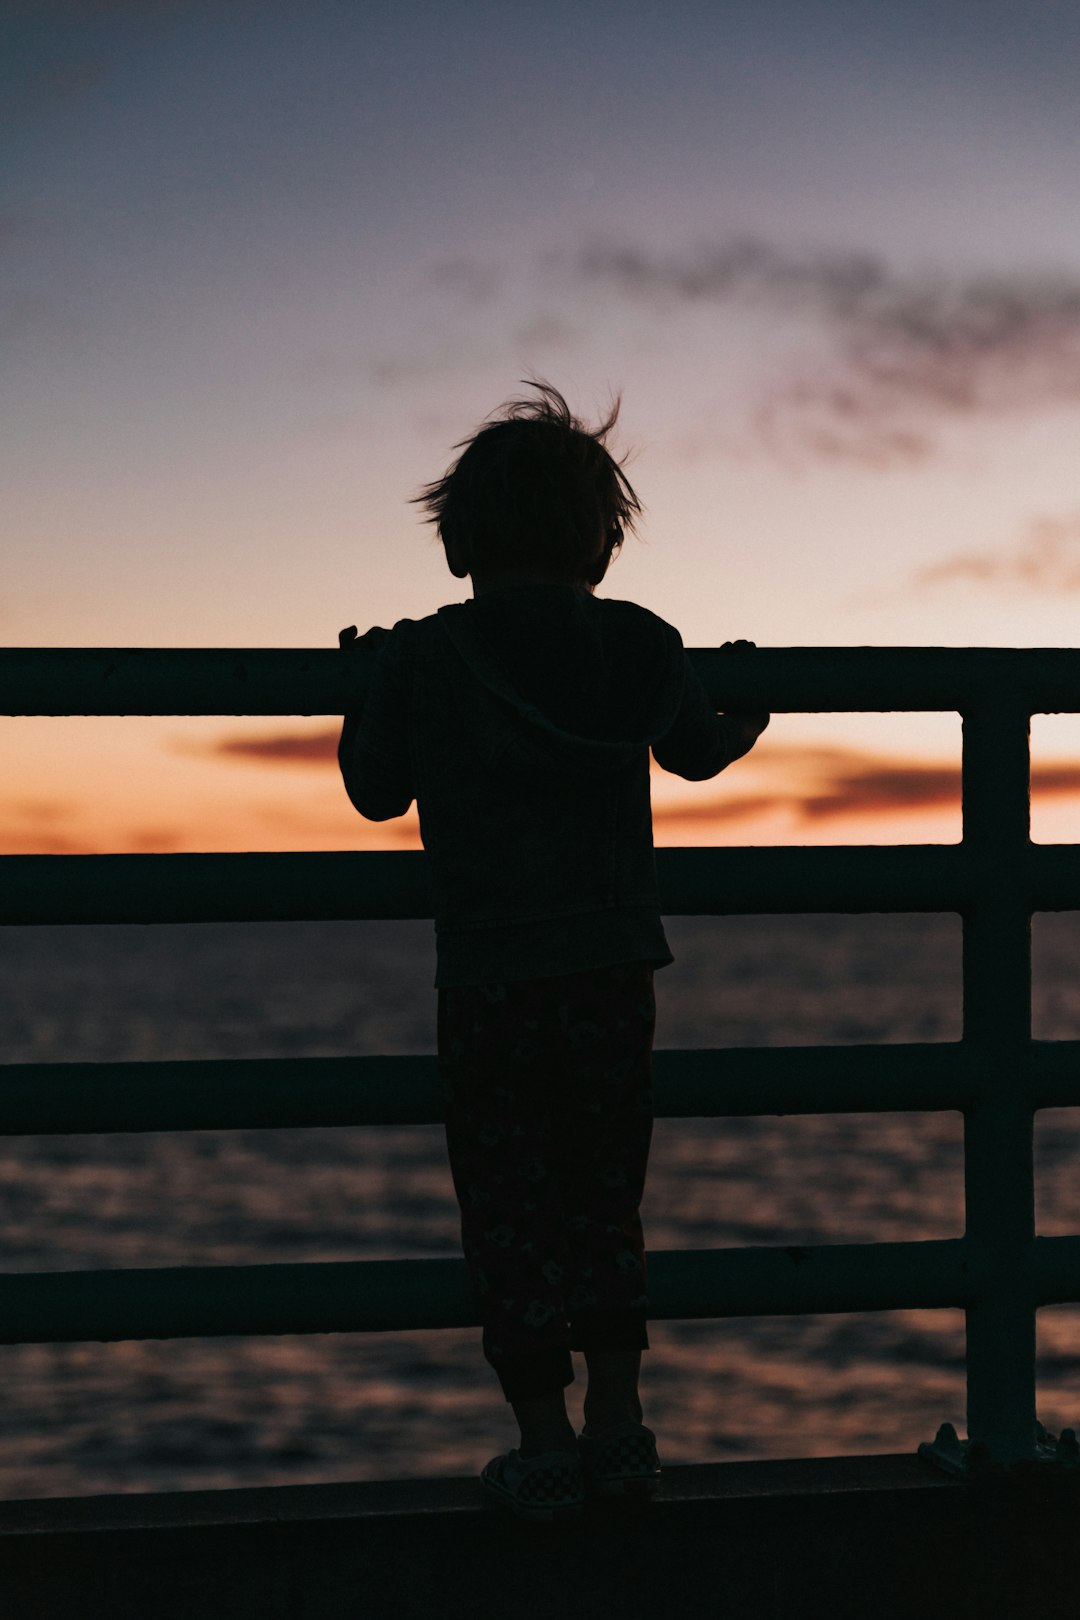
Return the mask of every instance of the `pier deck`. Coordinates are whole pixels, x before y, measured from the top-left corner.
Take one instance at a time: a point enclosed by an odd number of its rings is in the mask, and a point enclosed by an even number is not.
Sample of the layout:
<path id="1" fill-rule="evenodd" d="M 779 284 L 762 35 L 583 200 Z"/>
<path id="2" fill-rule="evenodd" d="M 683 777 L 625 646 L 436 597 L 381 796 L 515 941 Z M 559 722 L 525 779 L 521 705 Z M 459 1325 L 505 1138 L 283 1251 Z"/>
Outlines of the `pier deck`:
<path id="1" fill-rule="evenodd" d="M 475 1477 L 8 1502 L 0 1504 L 0 1613 L 23 1620 L 189 1620 L 343 1620 L 436 1617 L 440 1619 L 653 1620 L 719 1615 L 745 1620 L 817 1620 L 847 1616 L 876 1620 L 935 1614 L 983 1620 L 1034 1620 L 1075 1614 L 1080 1476 L 1053 1472 L 984 1482 L 951 1480 L 910 1455 L 668 1466 L 660 1497 L 646 1506 L 596 1503 L 572 1526 L 529 1525 L 482 1505 Z"/>

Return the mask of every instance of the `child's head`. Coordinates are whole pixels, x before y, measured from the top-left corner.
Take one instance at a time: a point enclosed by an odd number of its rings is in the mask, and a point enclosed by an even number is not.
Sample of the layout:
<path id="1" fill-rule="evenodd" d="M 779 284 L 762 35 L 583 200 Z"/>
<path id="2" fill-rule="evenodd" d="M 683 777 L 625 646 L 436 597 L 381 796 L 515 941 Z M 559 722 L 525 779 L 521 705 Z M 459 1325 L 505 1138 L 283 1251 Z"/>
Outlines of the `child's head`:
<path id="1" fill-rule="evenodd" d="M 592 431 L 572 415 L 563 397 L 551 385 L 535 380 L 538 399 L 510 401 L 469 439 L 456 446 L 462 453 L 443 478 L 427 486 L 417 498 L 437 526 L 453 574 L 489 580 L 505 574 L 528 575 L 591 585 L 598 584 L 642 507 L 622 469 L 603 445 L 618 417 L 617 399 L 607 419 Z"/>

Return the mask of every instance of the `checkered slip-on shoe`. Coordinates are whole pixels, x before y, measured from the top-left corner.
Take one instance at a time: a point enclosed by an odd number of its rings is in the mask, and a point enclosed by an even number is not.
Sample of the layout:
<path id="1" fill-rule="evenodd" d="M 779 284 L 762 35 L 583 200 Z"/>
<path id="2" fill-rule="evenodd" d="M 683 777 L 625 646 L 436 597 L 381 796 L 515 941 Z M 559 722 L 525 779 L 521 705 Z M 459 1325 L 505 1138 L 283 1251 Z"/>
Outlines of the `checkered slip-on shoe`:
<path id="1" fill-rule="evenodd" d="M 525 1519 L 543 1521 L 578 1517 L 584 1502 L 584 1493 L 580 1457 L 573 1452 L 551 1451 L 524 1459 L 516 1449 L 492 1459 L 480 1473 L 483 1491 L 490 1502 L 499 1504 Z"/>
<path id="2" fill-rule="evenodd" d="M 625 1419 L 593 1436 L 582 1433 L 578 1442 L 586 1492 L 591 1495 L 626 1497 L 649 1497 L 656 1493 L 662 1475 L 653 1431 L 631 1419 Z"/>

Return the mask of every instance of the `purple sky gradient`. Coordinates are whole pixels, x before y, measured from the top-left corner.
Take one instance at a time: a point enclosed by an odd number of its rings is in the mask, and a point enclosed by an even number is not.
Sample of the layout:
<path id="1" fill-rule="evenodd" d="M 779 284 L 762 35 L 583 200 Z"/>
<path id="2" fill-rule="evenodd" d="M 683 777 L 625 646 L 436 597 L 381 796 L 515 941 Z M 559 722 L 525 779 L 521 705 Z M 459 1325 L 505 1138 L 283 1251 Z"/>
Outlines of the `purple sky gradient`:
<path id="1" fill-rule="evenodd" d="M 646 506 L 643 540 L 629 543 L 605 586 L 671 618 L 691 646 L 745 635 L 763 644 L 1074 644 L 1080 605 L 1080 168 L 1080 10 L 1048 0 L 934 3 L 526 4 L 170 3 L 38 0 L 6 7 L 0 23 L 0 100 L 7 122 L 0 187 L 0 342 L 4 352 L 0 478 L 6 569 L 0 636 L 9 645 L 335 645 L 337 628 L 418 616 L 462 595 L 408 497 L 445 468 L 453 445 L 531 373 L 550 378 L 586 416 L 622 391 L 621 443 Z M 896 746 L 944 758 L 953 744 L 913 721 Z M 820 740 L 825 722 L 790 722 L 792 741 Z M 874 720 L 847 741 L 875 750 Z"/>

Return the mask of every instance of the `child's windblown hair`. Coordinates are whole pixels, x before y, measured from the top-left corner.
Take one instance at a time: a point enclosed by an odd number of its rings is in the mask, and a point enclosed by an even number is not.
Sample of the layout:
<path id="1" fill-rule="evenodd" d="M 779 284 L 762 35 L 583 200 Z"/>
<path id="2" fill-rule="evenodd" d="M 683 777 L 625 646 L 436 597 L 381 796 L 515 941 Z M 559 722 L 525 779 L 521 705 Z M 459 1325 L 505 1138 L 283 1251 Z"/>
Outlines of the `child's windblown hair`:
<path id="1" fill-rule="evenodd" d="M 573 416 L 563 397 L 550 383 L 529 381 L 539 398 L 508 401 L 470 438 L 456 446 L 462 453 L 441 479 L 426 486 L 415 500 L 426 510 L 445 545 L 450 541 L 466 559 L 469 571 L 484 574 L 529 570 L 560 578 L 598 583 L 641 509 L 637 494 L 603 442 L 618 419 L 619 402 L 616 398 L 608 417 L 594 430 Z"/>

